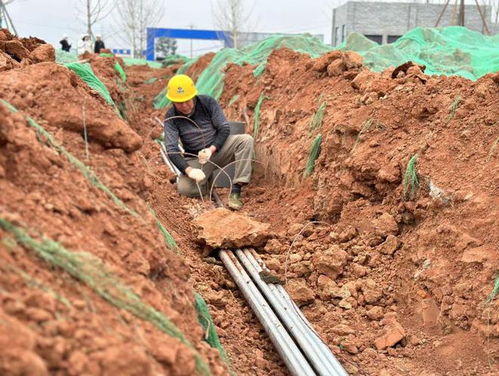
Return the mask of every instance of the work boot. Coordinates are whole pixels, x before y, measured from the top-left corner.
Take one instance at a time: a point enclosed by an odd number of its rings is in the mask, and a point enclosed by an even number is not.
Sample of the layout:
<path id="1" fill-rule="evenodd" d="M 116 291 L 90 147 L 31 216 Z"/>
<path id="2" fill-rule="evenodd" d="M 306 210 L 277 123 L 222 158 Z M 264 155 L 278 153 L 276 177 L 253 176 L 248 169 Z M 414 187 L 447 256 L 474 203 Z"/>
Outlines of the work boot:
<path id="1" fill-rule="evenodd" d="M 228 204 L 229 208 L 233 209 L 234 210 L 239 210 L 242 208 L 243 204 L 243 203 L 240 198 L 240 193 L 231 193 L 229 197 Z"/>

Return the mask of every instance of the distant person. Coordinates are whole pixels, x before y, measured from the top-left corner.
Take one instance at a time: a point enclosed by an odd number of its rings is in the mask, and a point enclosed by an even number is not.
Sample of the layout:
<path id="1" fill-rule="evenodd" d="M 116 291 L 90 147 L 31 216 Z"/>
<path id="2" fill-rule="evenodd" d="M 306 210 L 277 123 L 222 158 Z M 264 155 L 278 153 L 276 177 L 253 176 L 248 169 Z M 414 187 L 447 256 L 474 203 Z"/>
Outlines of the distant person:
<path id="1" fill-rule="evenodd" d="M 70 51 L 71 47 L 70 43 L 69 45 L 68 36 L 66 35 L 64 35 L 60 42 L 62 50 L 68 52 Z"/>
<path id="2" fill-rule="evenodd" d="M 78 40 L 77 51 L 78 55 L 82 55 L 86 52 L 92 53 L 93 51 L 93 44 L 90 38 L 90 35 L 86 34 L 85 33 L 79 41 Z"/>
<path id="3" fill-rule="evenodd" d="M 101 36 L 99 35 L 97 35 L 94 47 L 94 52 L 98 54 L 99 53 L 100 53 L 102 49 L 105 49 L 105 46 L 104 41 L 103 41 Z"/>

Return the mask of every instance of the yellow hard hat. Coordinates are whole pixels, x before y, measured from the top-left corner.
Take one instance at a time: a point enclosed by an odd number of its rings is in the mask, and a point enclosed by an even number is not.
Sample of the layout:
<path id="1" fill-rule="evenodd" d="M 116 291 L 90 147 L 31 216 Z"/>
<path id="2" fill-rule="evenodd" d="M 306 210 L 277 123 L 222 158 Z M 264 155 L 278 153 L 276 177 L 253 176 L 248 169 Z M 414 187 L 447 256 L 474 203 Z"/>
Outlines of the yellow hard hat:
<path id="1" fill-rule="evenodd" d="M 197 90 L 192 79 L 186 75 L 180 74 L 172 77 L 169 81 L 167 87 L 167 92 L 166 96 L 170 101 L 175 102 L 185 102 L 193 98 L 197 94 Z"/>

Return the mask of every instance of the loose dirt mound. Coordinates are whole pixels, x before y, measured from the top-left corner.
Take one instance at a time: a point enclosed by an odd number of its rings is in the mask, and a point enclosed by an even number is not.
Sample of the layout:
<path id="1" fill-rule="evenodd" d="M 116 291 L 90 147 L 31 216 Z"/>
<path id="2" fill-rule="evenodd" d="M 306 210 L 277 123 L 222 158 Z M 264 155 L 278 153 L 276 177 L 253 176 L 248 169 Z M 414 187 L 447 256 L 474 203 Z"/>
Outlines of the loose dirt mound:
<path id="1" fill-rule="evenodd" d="M 481 374 L 491 373 L 497 364 L 499 327 L 496 300 L 487 303 L 498 267 L 499 169 L 497 146 L 499 138 L 499 88 L 496 75 L 488 75 L 474 83 L 463 78 L 427 76 L 415 65 L 402 70 L 392 79 L 393 68 L 378 75 L 363 68 L 357 55 L 335 51 L 315 60 L 287 49 L 273 51 L 262 77 L 255 78 L 252 73 L 254 66 L 228 66 L 222 99 L 230 119 L 250 119 L 249 131 L 256 136 L 257 158 L 265 164 L 264 178 L 257 182 L 264 187 L 247 194 L 257 219 L 271 223 L 282 235 L 267 245 L 269 265 L 287 279 L 298 300 L 306 304 L 305 311 L 331 344 L 339 346 L 342 358 L 369 374 L 376 374 L 384 367 L 392 374 L 444 373 L 467 374 L 473 370 Z M 312 162 L 313 173 L 306 168 L 313 142 L 321 139 L 319 158 Z M 476 358 L 469 363 L 463 362 L 456 372 L 451 363 L 471 353 Z M 477 333 L 488 338 L 483 346 Z M 435 358 L 434 353 L 445 354 L 445 359 Z"/>
<path id="2" fill-rule="evenodd" d="M 94 139 L 107 147 L 118 147 L 130 152 L 136 150 L 142 145 L 142 139 L 131 129 L 129 125 L 118 117 L 112 107 L 96 92 L 92 90 L 73 71 L 54 63 L 42 63 L 19 69 L 11 70 L 3 73 L 0 83 L 0 97 L 8 101 L 17 108 L 25 111 L 37 119 L 46 121 L 49 126 L 71 130 L 82 135 L 86 131 L 90 139 Z"/>
<path id="3" fill-rule="evenodd" d="M 13 35 L 6 29 L 0 29 L 0 72 L 11 69 L 37 63 L 55 61 L 55 51 L 52 46 L 37 38 L 23 38 L 19 39 Z"/>

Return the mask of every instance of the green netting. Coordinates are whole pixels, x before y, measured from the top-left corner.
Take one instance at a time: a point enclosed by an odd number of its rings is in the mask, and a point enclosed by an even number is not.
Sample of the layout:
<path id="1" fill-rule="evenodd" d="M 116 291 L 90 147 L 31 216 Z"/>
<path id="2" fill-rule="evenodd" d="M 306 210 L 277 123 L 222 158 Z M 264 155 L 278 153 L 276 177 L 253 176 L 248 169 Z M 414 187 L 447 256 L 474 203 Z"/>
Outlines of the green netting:
<path id="1" fill-rule="evenodd" d="M 69 63 L 64 65 L 73 71 L 85 81 L 90 87 L 98 92 L 111 106 L 115 107 L 114 102 L 107 88 L 94 73 L 91 66 L 87 63 Z"/>
<path id="2" fill-rule="evenodd" d="M 123 60 L 126 66 L 142 65 L 146 65 L 150 67 L 151 68 L 155 68 L 157 69 L 162 68 L 162 64 L 159 62 L 148 61 L 144 59 L 141 59 L 124 57 Z"/>
<path id="3" fill-rule="evenodd" d="M 114 68 L 118 73 L 123 82 L 126 82 L 127 78 L 126 74 L 123 68 L 119 63 L 120 62 L 116 62 Z"/>
<path id="4" fill-rule="evenodd" d="M 206 94 L 218 99 L 223 91 L 224 79 L 224 75 L 223 70 L 227 64 L 232 63 L 240 65 L 246 64 L 257 65 L 254 74 L 257 76 L 264 71 L 268 57 L 273 50 L 283 47 L 286 47 L 299 52 L 306 53 L 313 57 L 317 57 L 328 51 L 332 50 L 332 47 L 322 43 L 316 38 L 309 35 L 286 36 L 276 35 L 241 49 L 224 48 L 215 55 L 208 66 L 201 74 L 196 82 L 196 86 L 200 94 Z M 169 103 L 164 98 L 164 91 L 157 96 L 154 104 L 156 109 L 163 108 Z M 183 73 L 186 69 L 184 66 L 177 73 Z M 192 65 L 194 61 L 189 61 L 187 64 Z"/>
<path id="5" fill-rule="evenodd" d="M 417 28 L 408 32 L 392 44 L 381 46 L 356 33 L 350 34 L 347 39 L 339 48 L 343 50 L 353 50 L 364 56 L 364 64 L 374 71 L 381 71 L 391 66 L 398 66 L 410 60 L 427 66 L 425 73 L 443 75 L 458 75 L 474 80 L 488 73 L 499 71 L 499 35 L 493 36 L 486 36 L 480 33 L 458 26 L 451 26 L 442 28 Z"/>
<path id="6" fill-rule="evenodd" d="M 57 50 L 56 51 L 56 62 L 60 64 L 66 64 L 76 62 L 79 60 L 77 54 L 72 53 L 68 52 L 59 49 Z"/>
<path id="7" fill-rule="evenodd" d="M 193 351 L 196 361 L 196 369 L 203 375 L 211 375 L 210 370 L 193 345 L 184 335 L 181 330 L 162 313 L 146 303 L 135 293 L 118 277 L 109 271 L 106 265 L 98 257 L 86 252 L 75 252 L 67 250 L 59 243 L 45 237 L 40 241 L 35 240 L 22 229 L 13 225 L 8 221 L 0 217 L 0 227 L 14 235 L 17 242 L 33 252 L 39 257 L 51 265 L 61 268 L 77 279 L 84 283 L 109 303 L 155 325 L 160 330 L 172 337 L 177 339 Z"/>
<path id="8" fill-rule="evenodd" d="M 316 136 L 316 137 L 312 142 L 306 167 L 304 173 L 304 177 L 308 177 L 309 176 L 313 173 L 315 165 L 315 162 L 318 157 L 320 153 L 322 140 L 322 135 L 320 134 Z"/>
<path id="9" fill-rule="evenodd" d="M 260 117 L 261 107 L 264 100 L 270 98 L 266 96 L 265 96 L 263 92 L 262 92 L 259 98 L 255 107 L 254 115 L 254 119 L 253 136 L 256 139 L 258 135 L 260 126 Z"/>
<path id="10" fill-rule="evenodd" d="M 219 352 L 222 359 L 227 365 L 230 370 L 231 366 L 230 361 L 219 339 L 218 335 L 216 331 L 216 327 L 210 314 L 206 303 L 203 298 L 199 293 L 194 293 L 195 301 L 195 306 L 198 316 L 198 320 L 202 327 L 205 333 L 205 341 L 209 343 L 211 347 L 216 348 Z M 230 372 L 233 376 L 234 373 L 231 370 Z"/>

